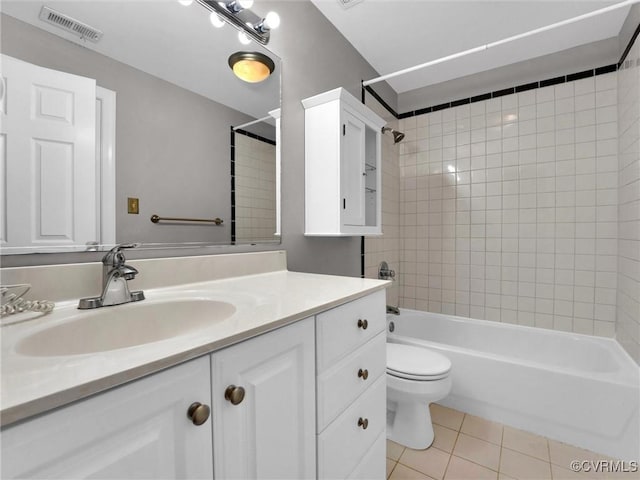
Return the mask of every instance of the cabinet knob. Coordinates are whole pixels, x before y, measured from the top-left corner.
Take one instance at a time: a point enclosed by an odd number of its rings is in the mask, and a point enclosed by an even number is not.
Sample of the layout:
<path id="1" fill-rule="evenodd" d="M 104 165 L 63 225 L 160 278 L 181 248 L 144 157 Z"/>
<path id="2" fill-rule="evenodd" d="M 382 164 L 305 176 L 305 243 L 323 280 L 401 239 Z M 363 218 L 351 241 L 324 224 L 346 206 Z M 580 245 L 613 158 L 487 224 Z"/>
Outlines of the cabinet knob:
<path id="1" fill-rule="evenodd" d="M 368 420 L 369 419 L 360 417 L 358 420 L 358 424 L 356 424 L 364 430 L 368 428 Z"/>
<path id="2" fill-rule="evenodd" d="M 240 404 L 243 400 L 245 395 L 245 391 L 243 387 L 233 385 L 229 385 L 225 391 L 225 399 L 232 403 L 234 405 Z"/>
<path id="3" fill-rule="evenodd" d="M 194 425 L 199 426 L 206 422 L 209 417 L 210 413 L 210 408 L 207 404 L 202 404 L 199 402 L 194 402 L 189 406 L 187 413 L 187 417 L 191 420 Z"/>
<path id="4" fill-rule="evenodd" d="M 368 378 L 368 370 L 366 369 L 359 369 L 358 372 L 358 377 L 364 379 L 362 380 L 367 380 Z"/>
<path id="5" fill-rule="evenodd" d="M 358 319 L 357 326 L 362 329 L 365 330 L 368 328 L 368 321 L 365 319 Z"/>

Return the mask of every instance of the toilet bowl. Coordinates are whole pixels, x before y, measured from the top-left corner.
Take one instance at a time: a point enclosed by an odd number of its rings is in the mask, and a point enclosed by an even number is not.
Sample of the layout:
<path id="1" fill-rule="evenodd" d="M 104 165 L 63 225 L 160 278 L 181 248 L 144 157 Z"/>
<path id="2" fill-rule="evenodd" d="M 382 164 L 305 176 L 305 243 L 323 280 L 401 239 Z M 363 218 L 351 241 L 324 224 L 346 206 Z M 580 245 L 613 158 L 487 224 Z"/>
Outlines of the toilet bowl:
<path id="1" fill-rule="evenodd" d="M 426 449 L 433 443 L 434 435 L 429 408 L 429 404 L 447 396 L 451 389 L 451 379 L 449 375 L 451 364 L 450 360 L 441 354 L 420 347 L 394 343 L 387 343 L 387 367 L 386 371 L 387 387 L 387 438 L 397 443 L 413 449 Z"/>

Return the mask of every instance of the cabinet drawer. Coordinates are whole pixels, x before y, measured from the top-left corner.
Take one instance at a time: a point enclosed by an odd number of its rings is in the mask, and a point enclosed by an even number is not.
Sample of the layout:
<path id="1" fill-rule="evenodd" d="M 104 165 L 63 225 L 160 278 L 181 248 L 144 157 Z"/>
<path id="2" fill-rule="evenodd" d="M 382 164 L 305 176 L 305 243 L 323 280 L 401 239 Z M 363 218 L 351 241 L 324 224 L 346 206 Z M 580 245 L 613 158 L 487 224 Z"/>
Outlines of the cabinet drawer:
<path id="1" fill-rule="evenodd" d="M 385 291 L 382 290 L 328 311 L 318 315 L 316 323 L 317 361 L 317 372 L 319 373 L 381 332 L 385 330 L 385 310 L 386 300 Z"/>
<path id="2" fill-rule="evenodd" d="M 327 479 L 346 478 L 356 467 L 386 427 L 386 378 L 383 374 L 364 394 L 318 436 L 318 478 Z M 368 425 L 365 429 L 358 425 L 359 419 L 367 419 Z"/>
<path id="3" fill-rule="evenodd" d="M 386 370 L 386 334 L 382 332 L 350 355 L 323 372 L 317 379 L 317 394 L 318 398 L 317 405 L 318 432 L 320 432 L 332 421 L 349 405 L 379 378 Z"/>
<path id="4" fill-rule="evenodd" d="M 358 465 L 348 478 L 350 480 L 375 480 L 373 479 L 383 480 L 386 475 L 386 430 L 378 438 L 362 459 Z"/>

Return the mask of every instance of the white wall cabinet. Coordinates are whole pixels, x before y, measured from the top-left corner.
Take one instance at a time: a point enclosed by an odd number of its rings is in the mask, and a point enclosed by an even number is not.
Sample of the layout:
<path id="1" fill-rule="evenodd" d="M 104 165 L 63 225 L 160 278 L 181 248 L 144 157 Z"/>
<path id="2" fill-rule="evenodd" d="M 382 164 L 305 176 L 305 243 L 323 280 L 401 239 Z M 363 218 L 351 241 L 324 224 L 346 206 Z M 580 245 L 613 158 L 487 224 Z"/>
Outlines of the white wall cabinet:
<path id="1" fill-rule="evenodd" d="M 305 110 L 305 236 L 352 236 L 381 234 L 381 129 L 386 122 L 342 88 L 337 89 L 302 100 Z"/>
<path id="2" fill-rule="evenodd" d="M 157 478 L 213 478 L 211 418 L 198 427 L 186 417 L 190 405 L 196 401 L 210 406 L 209 357 L 202 357 L 40 416 L 2 431 L 2 478 L 38 478 L 61 479 L 96 478 L 120 479 Z"/>
<path id="3" fill-rule="evenodd" d="M 212 355 L 212 387 L 213 396 L 215 479 L 315 479 L 315 414 L 314 321 L 310 318 L 217 352 Z"/>

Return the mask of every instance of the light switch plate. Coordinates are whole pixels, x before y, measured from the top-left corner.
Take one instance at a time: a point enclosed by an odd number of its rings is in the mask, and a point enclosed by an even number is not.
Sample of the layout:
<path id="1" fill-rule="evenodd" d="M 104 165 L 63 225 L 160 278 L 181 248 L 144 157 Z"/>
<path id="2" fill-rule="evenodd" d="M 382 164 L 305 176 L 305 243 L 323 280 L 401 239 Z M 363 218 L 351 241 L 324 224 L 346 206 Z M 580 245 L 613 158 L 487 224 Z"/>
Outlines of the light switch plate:
<path id="1" fill-rule="evenodd" d="M 139 214 L 139 200 L 138 198 L 128 197 L 128 214 Z"/>

